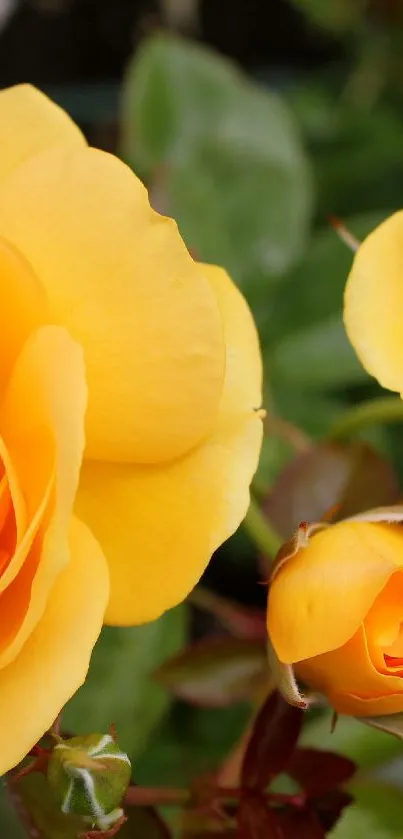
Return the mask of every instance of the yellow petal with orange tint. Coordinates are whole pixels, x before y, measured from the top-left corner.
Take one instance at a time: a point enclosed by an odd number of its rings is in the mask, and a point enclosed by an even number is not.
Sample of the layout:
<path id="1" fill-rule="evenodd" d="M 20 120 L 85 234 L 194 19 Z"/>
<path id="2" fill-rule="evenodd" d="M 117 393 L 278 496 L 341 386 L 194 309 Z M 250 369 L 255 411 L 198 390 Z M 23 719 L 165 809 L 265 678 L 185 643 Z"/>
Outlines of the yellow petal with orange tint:
<path id="1" fill-rule="evenodd" d="M 81 349 L 62 327 L 46 326 L 34 332 L 25 344 L 16 364 L 0 410 L 2 436 L 15 470 L 28 512 L 28 528 L 10 563 L 0 578 L 0 609 L 10 616 L 10 625 L 4 622 L 0 640 L 0 664 L 3 666 L 14 658 L 43 614 L 50 591 L 57 576 L 69 561 L 67 534 L 75 496 L 84 446 L 84 420 L 86 401 L 85 372 Z"/>
<path id="2" fill-rule="evenodd" d="M 403 621 L 403 574 L 400 570 L 393 575 L 377 597 L 365 618 L 364 622 L 370 656 L 378 670 L 385 673 L 390 673 L 394 671 L 387 664 L 384 658 L 385 654 L 396 658 L 403 657 L 403 640 L 401 636 L 401 629 Z M 403 666 L 398 669 L 403 670 Z"/>
<path id="3" fill-rule="evenodd" d="M 65 112 L 40 91 L 29 84 L 20 84 L 0 91 L 0 181 L 22 163 L 30 157 L 46 149 L 61 145 L 74 146 L 85 146 L 85 140 L 79 129 Z"/>
<path id="4" fill-rule="evenodd" d="M 365 240 L 356 253 L 352 269 L 346 285 L 344 315 L 347 334 L 363 365 L 385 388 L 403 393 L 403 335 L 401 314 L 403 310 L 403 210 L 389 218 L 373 231 Z"/>
<path id="5" fill-rule="evenodd" d="M 345 643 L 353 636 L 364 619 L 375 599 L 396 568 L 403 566 L 403 532 L 400 526 L 353 521 L 344 521 L 314 535 L 306 547 L 281 567 L 270 588 L 268 607 L 268 628 L 272 643 L 280 660 L 286 663 L 297 662 L 335 649 Z"/>
<path id="6" fill-rule="evenodd" d="M 78 514 L 90 525 L 101 544 L 109 562 L 111 578 L 111 598 L 107 614 L 107 622 L 119 624 L 140 623 L 154 618 L 183 599 L 197 582 L 215 549 L 235 531 L 245 515 L 249 504 L 249 486 L 258 463 L 262 437 L 262 422 L 254 410 L 261 401 L 261 364 L 256 331 L 249 311 L 238 290 L 220 270 L 209 266 L 206 273 L 217 295 L 224 323 L 227 355 L 226 376 L 217 428 L 204 443 L 181 460 L 161 467 L 134 467 L 84 461 L 78 496 Z"/>
<path id="7" fill-rule="evenodd" d="M 90 532 L 81 522 L 73 520 L 70 528 L 69 549 L 71 561 L 58 577 L 52 589 L 46 609 L 35 630 L 15 660 L 0 672 L 0 735 L 2 746 L 0 753 L 0 776 L 18 763 L 51 725 L 65 704 L 83 682 L 87 672 L 91 652 L 101 629 L 109 588 L 107 567 L 101 549 Z"/>
<path id="8" fill-rule="evenodd" d="M 337 694 L 329 693 L 328 698 L 330 703 L 337 713 L 359 717 L 368 717 L 388 715 L 403 712 L 403 692 L 399 693 L 384 694 L 369 698 L 364 698 L 351 694 Z"/>
<path id="9" fill-rule="evenodd" d="M 30 266 L 23 256 L 5 240 L 0 238 L 0 392 L 2 393 L 18 353 L 29 334 L 46 321 L 47 317 L 47 304 L 45 292 Z"/>
<path id="10" fill-rule="evenodd" d="M 201 268 L 193 262 L 172 220 L 158 215 L 150 207 L 146 190 L 132 172 L 119 159 L 93 148 L 52 150 L 32 159 L 0 185 L 0 231 L 24 253 L 43 283 L 48 296 L 52 321 L 65 325 L 84 348 L 89 389 L 89 402 L 86 420 L 87 457 L 113 461 L 151 463 L 171 460 L 190 450 L 210 432 L 215 423 L 223 385 L 225 353 L 222 324 L 217 302 Z"/>
<path id="11" fill-rule="evenodd" d="M 364 628 L 360 627 L 353 637 L 345 644 L 337 649 L 298 663 L 295 667 L 296 674 L 311 687 L 327 695 L 342 694 L 354 694 L 366 698 L 370 698 L 388 693 L 395 694 L 401 691 L 403 698 L 403 681 L 399 676 L 382 674 L 376 668 L 370 658 Z"/>

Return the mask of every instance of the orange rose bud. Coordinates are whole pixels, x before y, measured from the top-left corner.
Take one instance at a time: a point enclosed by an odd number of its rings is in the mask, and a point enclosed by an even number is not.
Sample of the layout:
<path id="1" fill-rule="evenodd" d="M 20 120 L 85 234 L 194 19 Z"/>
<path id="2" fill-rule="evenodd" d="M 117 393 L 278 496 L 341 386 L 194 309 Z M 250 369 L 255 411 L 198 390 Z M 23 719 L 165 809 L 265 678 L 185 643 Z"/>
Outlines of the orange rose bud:
<path id="1" fill-rule="evenodd" d="M 271 644 L 280 662 L 293 667 L 295 673 L 308 687 L 325 695 L 336 711 L 349 715 L 364 716 L 384 715 L 403 711 L 403 527 L 398 523 L 402 517 L 401 510 L 393 509 L 374 512 L 343 521 L 316 532 L 278 567 L 271 582 L 268 605 L 268 628 Z"/>

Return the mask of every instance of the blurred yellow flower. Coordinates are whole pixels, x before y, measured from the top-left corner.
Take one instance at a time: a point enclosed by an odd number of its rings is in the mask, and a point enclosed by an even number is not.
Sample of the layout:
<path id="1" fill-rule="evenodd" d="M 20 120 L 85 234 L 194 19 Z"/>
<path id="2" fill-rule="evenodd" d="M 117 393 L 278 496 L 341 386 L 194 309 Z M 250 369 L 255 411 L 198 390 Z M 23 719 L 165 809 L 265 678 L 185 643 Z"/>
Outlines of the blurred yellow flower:
<path id="1" fill-rule="evenodd" d="M 325 695 L 335 710 L 341 713 L 360 716 L 382 715 L 403 711 L 403 530 L 399 525 L 356 519 L 326 527 L 310 537 L 305 545 L 280 566 L 274 574 L 269 593 L 268 614 L 269 635 L 276 654 L 281 662 L 292 665 L 296 674 L 309 686 Z"/>
<path id="2" fill-rule="evenodd" d="M 0 774 L 18 762 L 49 726 L 85 677 L 90 655 L 106 613 L 106 622 L 124 625 L 152 620 L 185 597 L 200 577 L 213 551 L 237 528 L 249 505 L 249 484 L 256 468 L 263 426 L 256 412 L 261 400 L 261 360 L 255 327 L 245 301 L 222 269 L 193 262 L 172 220 L 160 216 L 150 208 L 145 188 L 124 164 L 113 156 L 88 147 L 80 131 L 63 111 L 29 85 L 0 91 L 0 609 Z"/>

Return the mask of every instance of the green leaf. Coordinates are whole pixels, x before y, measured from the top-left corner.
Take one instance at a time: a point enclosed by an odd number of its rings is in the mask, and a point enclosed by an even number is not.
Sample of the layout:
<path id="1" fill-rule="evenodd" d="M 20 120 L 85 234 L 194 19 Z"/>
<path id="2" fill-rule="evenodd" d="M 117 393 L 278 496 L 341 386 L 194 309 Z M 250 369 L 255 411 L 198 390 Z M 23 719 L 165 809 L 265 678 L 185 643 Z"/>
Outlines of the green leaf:
<path id="1" fill-rule="evenodd" d="M 341 316 L 337 315 L 284 338 L 277 346 L 268 364 L 274 368 L 274 375 L 290 387 L 294 385 L 309 388 L 331 389 L 338 386 L 358 384 L 370 381 L 369 376 L 361 364 L 347 338 L 342 321 Z"/>
<path id="2" fill-rule="evenodd" d="M 128 820 L 118 834 L 119 839 L 170 839 L 171 834 L 165 822 L 153 807 L 134 807 L 126 808 L 125 812 Z"/>
<path id="3" fill-rule="evenodd" d="M 177 219 L 188 246 L 203 260 L 222 263 L 241 283 L 282 273 L 295 262 L 305 242 L 310 219 L 312 198 L 310 170 L 291 111 L 280 97 L 253 84 L 232 65 L 211 51 L 175 38 L 158 35 L 146 41 L 135 57 L 126 79 L 123 112 L 123 152 L 133 166 L 150 177 L 168 211 Z"/>
<path id="4" fill-rule="evenodd" d="M 401 762 L 398 773 L 400 786 L 393 786 L 376 779 L 376 776 L 371 780 L 357 778 L 351 785 L 351 790 L 354 797 L 360 807 L 364 809 L 376 819 L 378 820 L 381 825 L 391 831 L 394 836 L 401 837 L 403 830 L 402 795 L 401 782 Z"/>
<path id="5" fill-rule="evenodd" d="M 332 839 L 398 839 L 399 834 L 387 828 L 379 821 L 377 817 L 369 812 L 364 808 L 358 805 L 353 805 L 345 810 L 343 816 L 329 835 Z"/>
<path id="6" fill-rule="evenodd" d="M 28 827 L 28 835 L 40 839 L 77 839 L 78 834 L 89 828 L 83 819 L 63 814 L 54 802 L 46 777 L 42 774 L 36 773 L 27 776 L 11 787 L 13 798 L 23 822 Z"/>
<path id="7" fill-rule="evenodd" d="M 238 704 L 225 708 L 199 708 L 179 703 L 174 705 L 169 716 L 163 722 L 153 736 L 152 747 L 143 754 L 135 765 L 135 774 L 136 782 L 147 786 L 154 785 L 166 786 L 168 778 L 172 786 L 189 786 L 197 776 L 214 771 L 222 763 L 241 736 L 250 720 L 250 704 Z"/>
<path id="8" fill-rule="evenodd" d="M 331 712 L 322 715 L 318 718 L 312 720 L 305 725 L 301 737 L 300 745 L 310 747 L 339 752 L 353 760 L 361 768 L 370 768 L 381 764 L 401 754 L 401 743 L 398 739 L 378 730 L 369 727 L 359 720 L 349 717 L 339 717 L 334 732 L 331 731 Z"/>
<path id="9" fill-rule="evenodd" d="M 8 839 L 27 839 L 27 834 L 18 815 L 8 791 L 6 782 L 3 780 L 0 786 L 0 814 L 1 836 Z"/>
<path id="10" fill-rule="evenodd" d="M 197 705 L 211 707 L 227 706 L 235 702 L 251 700 L 269 681 L 269 672 L 265 642 L 247 639 L 224 637 L 222 638 L 208 638 L 186 649 L 174 658 L 167 661 L 155 672 L 156 679 L 175 696 Z"/>
<path id="11" fill-rule="evenodd" d="M 30 774 L 14 785 L 10 786 L 13 798 L 20 816 L 32 839 L 76 839 L 81 834 L 90 829 L 90 825 L 80 818 L 64 814 L 54 802 L 51 790 L 45 776 L 41 774 Z M 121 829 L 118 834 L 121 839 L 169 839 L 170 833 L 164 822 L 152 807 L 130 807 L 124 809 L 128 820 Z M 7 834 L 7 839 L 20 839 L 28 834 L 11 834 Z M 1 827 L 5 826 L 2 820 Z"/>
<path id="12" fill-rule="evenodd" d="M 347 30 L 357 25 L 362 15 L 365 8 L 364 0 L 328 0 L 328 2 L 323 2 L 323 0 L 293 0 L 294 4 L 298 7 L 316 23 L 332 30 L 341 31 Z"/>
<path id="13" fill-rule="evenodd" d="M 304 258 L 293 271 L 271 290 L 270 305 L 265 307 L 260 325 L 266 365 L 275 383 L 284 388 L 306 388 L 327 390 L 350 384 L 370 383 L 371 379 L 363 368 L 347 338 L 343 323 L 343 295 L 353 256 L 348 247 L 340 241 L 335 231 L 329 227 L 314 236 Z M 358 239 L 362 239 L 385 218 L 386 213 L 377 212 L 352 217 L 345 220 L 346 226 Z"/>
<path id="14" fill-rule="evenodd" d="M 93 731 L 107 732 L 111 722 L 115 723 L 120 744 L 133 760 L 143 751 L 152 732 L 169 706 L 170 697 L 152 678 L 153 671 L 168 658 L 180 650 L 185 640 L 186 607 L 182 606 L 165 613 L 158 621 L 134 628 L 104 628 L 94 651 L 88 676 L 84 685 L 66 707 L 63 718 L 63 728 L 73 734 L 86 733 Z"/>
<path id="15" fill-rule="evenodd" d="M 291 336 L 317 324 L 330 321 L 336 314 L 341 322 L 344 290 L 353 259 L 353 255 L 347 246 L 342 242 L 330 225 L 313 235 L 302 261 L 273 289 L 272 296 L 270 318 L 267 323 L 264 341 L 267 346 L 275 346 L 286 336 Z M 378 211 L 349 217 L 343 219 L 347 228 L 360 240 L 369 234 L 387 216 L 386 212 Z"/>

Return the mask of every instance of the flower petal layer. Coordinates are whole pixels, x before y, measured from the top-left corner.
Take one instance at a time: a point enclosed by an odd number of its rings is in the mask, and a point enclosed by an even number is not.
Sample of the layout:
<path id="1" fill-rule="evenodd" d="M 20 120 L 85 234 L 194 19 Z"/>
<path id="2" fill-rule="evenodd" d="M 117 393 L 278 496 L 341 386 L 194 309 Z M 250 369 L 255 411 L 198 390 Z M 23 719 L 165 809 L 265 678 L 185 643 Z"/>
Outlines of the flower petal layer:
<path id="1" fill-rule="evenodd" d="M 346 287 L 344 317 L 348 336 L 363 365 L 385 388 L 403 393 L 403 335 L 401 314 L 403 310 L 403 210 L 389 218 L 373 231 L 365 240 L 357 252 Z"/>
<path id="2" fill-rule="evenodd" d="M 383 694 L 369 698 L 365 698 L 352 694 L 340 694 L 332 693 L 327 696 L 332 706 L 338 713 L 360 717 L 367 717 L 388 715 L 403 712 L 403 693 L 399 693 Z"/>
<path id="3" fill-rule="evenodd" d="M 155 213 L 150 207 L 145 187 L 119 159 L 94 149 L 53 149 L 25 163 L 0 185 L 0 231 L 26 255 L 47 291 L 52 322 L 63 323 L 84 348 L 89 389 L 89 402 L 86 420 L 87 456 L 96 459 L 127 462 L 153 463 L 171 460 L 189 451 L 209 433 L 215 423 L 223 385 L 225 354 L 222 323 L 216 299 L 200 267 L 193 262 L 180 237 L 174 222 Z"/>
<path id="4" fill-rule="evenodd" d="M 370 658 L 364 628 L 360 627 L 353 637 L 340 648 L 299 663 L 295 667 L 297 675 L 314 688 L 329 696 L 345 694 L 354 694 L 366 699 L 386 694 L 396 694 L 401 692 L 403 705 L 403 680 L 397 675 L 384 675 L 377 670 Z"/>
<path id="5" fill-rule="evenodd" d="M 26 342 L 18 358 L 0 409 L 2 437 L 15 472 L 27 511 L 27 528 L 10 562 L 0 578 L 0 609 L 3 615 L 0 643 L 0 665 L 3 666 L 15 657 L 43 614 L 50 591 L 57 576 L 70 560 L 67 538 L 84 446 L 84 420 L 86 401 L 85 373 L 81 349 L 62 327 L 46 326 L 34 332 Z"/>
<path id="6" fill-rule="evenodd" d="M 394 571 L 403 565 L 403 533 L 400 526 L 352 521 L 344 521 L 314 535 L 304 549 L 283 565 L 274 579 L 269 592 L 268 617 L 268 631 L 279 659 L 286 663 L 293 663 L 334 650 L 347 642 L 355 634 L 377 596 Z"/>
<path id="7" fill-rule="evenodd" d="M 262 421 L 253 409 L 261 403 L 261 364 L 256 333 L 250 313 L 238 290 L 220 270 L 209 266 L 206 273 L 216 292 L 224 322 L 227 353 L 226 377 L 217 427 L 208 440 L 185 457 L 164 467 L 136 467 L 112 465 L 85 461 L 78 494 L 78 513 L 90 526 L 101 544 L 110 565 L 111 597 L 106 621 L 118 624 L 140 623 L 154 618 L 183 599 L 197 582 L 215 549 L 233 533 L 245 516 L 249 503 L 249 486 L 257 466 L 262 438 Z"/>
<path id="8" fill-rule="evenodd" d="M 47 306 L 45 293 L 30 266 L 20 253 L 5 240 L 0 238 L 0 297 L 1 301 L 0 312 L 0 393 L 3 393 L 8 378 L 22 344 L 29 335 L 33 331 L 46 321 L 47 313 Z"/>
<path id="9" fill-rule="evenodd" d="M 30 157 L 37 154 L 45 149 L 61 145 L 76 146 L 85 146 L 85 140 L 79 129 L 64 111 L 37 89 L 28 84 L 21 84 L 0 91 L 0 181 L 22 163 Z"/>
<path id="10" fill-rule="evenodd" d="M 100 631 L 108 595 L 108 571 L 101 549 L 88 529 L 79 521 L 73 520 L 70 529 L 69 546 L 71 561 L 59 576 L 52 590 L 46 610 L 36 628 L 16 659 L 0 672 L 0 735 L 2 746 L 0 753 L 0 776 L 16 765 L 51 725 L 65 704 L 83 682 L 87 672 L 91 652 Z"/>
<path id="11" fill-rule="evenodd" d="M 220 405 L 221 417 L 226 413 L 232 415 L 260 407 L 262 396 L 262 363 L 258 335 L 252 314 L 244 297 L 223 268 L 209 264 L 203 264 L 201 267 L 215 294 L 225 326 L 225 339 L 227 356 L 225 386 Z"/>

